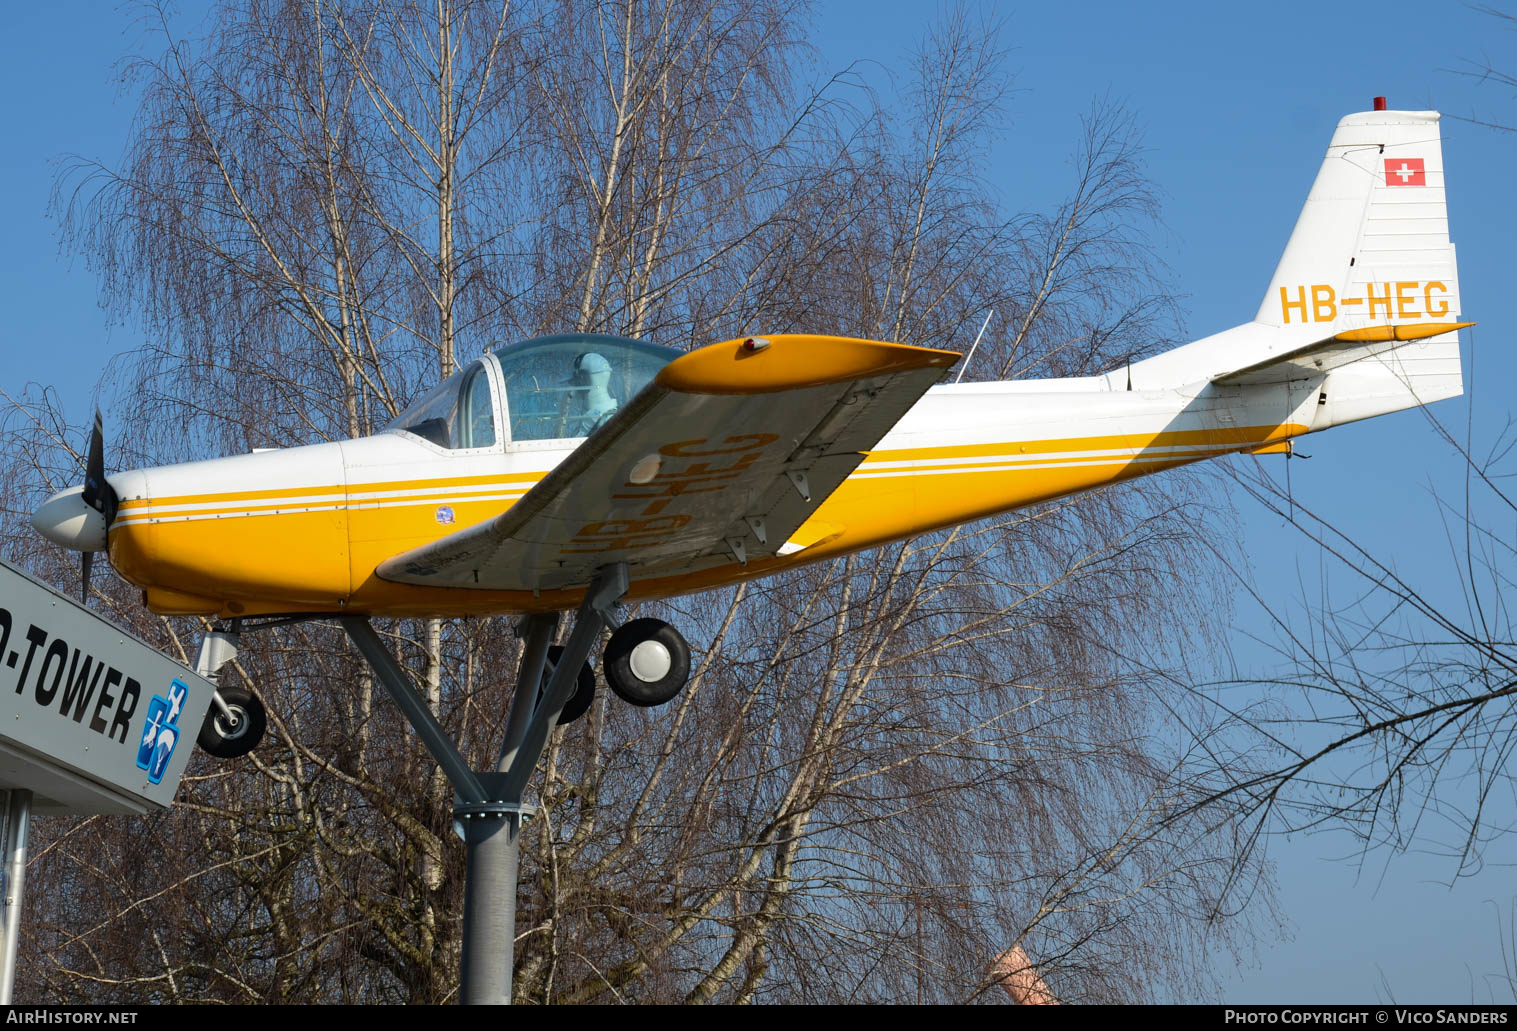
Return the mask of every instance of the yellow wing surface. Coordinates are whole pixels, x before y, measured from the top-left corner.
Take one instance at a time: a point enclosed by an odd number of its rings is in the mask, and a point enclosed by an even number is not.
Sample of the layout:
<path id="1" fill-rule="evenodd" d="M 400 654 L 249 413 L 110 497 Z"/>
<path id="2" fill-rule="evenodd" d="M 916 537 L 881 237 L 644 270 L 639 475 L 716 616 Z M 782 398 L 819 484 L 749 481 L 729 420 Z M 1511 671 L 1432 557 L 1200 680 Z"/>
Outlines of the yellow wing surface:
<path id="1" fill-rule="evenodd" d="M 632 577 L 672 575 L 796 550 L 792 536 L 873 447 L 960 356 L 953 352 L 839 337 L 778 335 L 712 345 L 679 357 L 520 500 L 499 516 L 386 560 L 375 570 L 381 578 L 401 583 L 496 590 L 547 590 L 585 586 L 600 566 L 625 561 Z"/>

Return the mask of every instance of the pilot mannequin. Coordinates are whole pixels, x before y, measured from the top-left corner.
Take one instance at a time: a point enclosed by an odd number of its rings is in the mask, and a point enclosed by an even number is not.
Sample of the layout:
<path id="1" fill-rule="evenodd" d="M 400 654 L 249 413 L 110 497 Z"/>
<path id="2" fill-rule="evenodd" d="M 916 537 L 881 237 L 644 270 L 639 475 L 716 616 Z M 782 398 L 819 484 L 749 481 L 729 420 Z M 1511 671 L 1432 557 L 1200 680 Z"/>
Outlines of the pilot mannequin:
<path id="1" fill-rule="evenodd" d="M 609 392 L 610 364 L 601 354 L 587 351 L 575 357 L 573 367 L 573 375 L 569 381 L 572 391 L 570 396 L 566 435 L 575 437 L 587 436 L 609 418 L 617 410 L 618 402 Z"/>

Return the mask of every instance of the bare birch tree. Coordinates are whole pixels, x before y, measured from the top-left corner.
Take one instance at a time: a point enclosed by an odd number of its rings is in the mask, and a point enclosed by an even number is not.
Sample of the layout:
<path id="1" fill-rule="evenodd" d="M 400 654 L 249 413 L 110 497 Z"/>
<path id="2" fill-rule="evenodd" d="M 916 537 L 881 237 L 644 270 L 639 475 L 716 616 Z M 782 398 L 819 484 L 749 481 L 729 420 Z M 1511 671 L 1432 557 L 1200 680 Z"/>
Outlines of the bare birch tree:
<path id="1" fill-rule="evenodd" d="M 58 201 L 71 243 L 94 264 L 116 314 L 141 320 L 153 344 L 112 367 L 121 464 L 367 433 L 428 382 L 492 340 L 574 327 L 692 346 L 761 329 L 846 333 L 960 347 L 989 306 L 1010 326 L 973 373 L 1093 372 L 1162 346 L 1174 309 L 1139 245 L 1156 212 L 1129 121 L 1098 104 L 1080 137 L 1070 201 L 1050 216 L 1007 216 L 988 198 L 978 162 L 1006 97 L 995 30 L 953 13 L 924 40 L 908 111 L 861 109 L 805 85 L 800 5 L 772 2 L 352 3 L 274 0 L 221 11 L 213 33 L 138 65 L 141 105 L 124 167 L 75 166 Z M 1115 488 L 667 606 L 701 649 L 690 685 L 673 705 L 647 712 L 599 700 L 585 720 L 555 732 L 540 778 L 540 815 L 526 830 L 515 991 L 520 1001 L 1000 1001 L 995 957 L 1020 948 L 1061 1001 L 1137 1001 L 1206 981 L 1204 951 L 1236 929 L 1237 844 L 1198 810 L 1179 717 L 1200 717 L 1153 659 L 1167 644 L 1206 647 L 1217 602 L 1197 536 L 1219 537 L 1203 480 L 1171 476 L 1160 486 Z M 463 852 L 451 842 L 442 781 L 331 627 L 304 625 L 250 638 L 234 674 L 264 697 L 271 740 L 239 766 L 196 759 L 175 812 L 144 820 L 56 822 L 38 833 L 28 965 L 20 991 L 71 1001 L 447 1001 L 455 991 Z M 498 743 L 518 649 L 505 620 L 388 628 L 466 752 L 483 761 Z M 20 528 L 30 501 L 77 478 L 66 445 L 81 435 L 35 394 L 7 411 L 7 556 L 64 582 L 74 571 Z M 189 655 L 199 626 L 144 616 L 124 588 L 96 580 L 102 606 L 178 656 Z"/>

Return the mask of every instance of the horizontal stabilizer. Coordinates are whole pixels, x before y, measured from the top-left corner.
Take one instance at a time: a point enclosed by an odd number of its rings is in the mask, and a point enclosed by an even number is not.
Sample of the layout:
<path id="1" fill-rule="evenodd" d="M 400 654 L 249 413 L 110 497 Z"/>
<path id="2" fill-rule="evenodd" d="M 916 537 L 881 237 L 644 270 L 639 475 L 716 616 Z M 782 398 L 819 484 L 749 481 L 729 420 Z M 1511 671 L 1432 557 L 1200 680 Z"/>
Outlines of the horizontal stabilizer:
<path id="1" fill-rule="evenodd" d="M 1392 350 L 1406 343 L 1451 334 L 1476 323 L 1470 322 L 1453 322 L 1370 326 L 1348 329 L 1326 338 L 1242 368 L 1213 376 L 1212 382 L 1222 386 L 1275 383 L 1306 379 Z"/>

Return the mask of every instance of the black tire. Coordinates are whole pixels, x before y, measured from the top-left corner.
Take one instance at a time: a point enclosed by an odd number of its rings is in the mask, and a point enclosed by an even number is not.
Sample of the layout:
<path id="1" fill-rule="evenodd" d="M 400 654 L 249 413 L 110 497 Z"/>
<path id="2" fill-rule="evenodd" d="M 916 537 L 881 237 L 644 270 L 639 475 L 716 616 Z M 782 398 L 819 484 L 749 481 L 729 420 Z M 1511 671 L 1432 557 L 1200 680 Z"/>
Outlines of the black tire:
<path id="1" fill-rule="evenodd" d="M 213 700 L 197 738 L 197 743 L 202 750 L 220 759 L 236 759 L 251 752 L 260 742 L 266 730 L 267 719 L 264 705 L 250 691 L 236 687 L 219 688 L 222 699 L 237 717 L 235 725 L 229 723 Z"/>
<path id="2" fill-rule="evenodd" d="M 557 722 L 557 726 L 564 726 L 580 718 L 590 707 L 594 700 L 595 680 L 593 671 L 588 661 L 582 664 L 577 677 L 575 693 L 569 699 L 561 713 Z M 548 648 L 547 655 L 549 661 L 556 666 L 560 660 L 564 650 L 563 646 L 553 645 Z M 540 705 L 549 680 L 548 669 L 545 665 L 543 678 L 539 688 L 537 699 Z"/>
<path id="3" fill-rule="evenodd" d="M 612 634 L 603 656 L 603 668 L 607 683 L 618 696 L 633 705 L 649 707 L 665 704 L 676 696 L 688 680 L 690 669 L 690 650 L 685 638 L 671 625 L 655 618 L 640 618 L 626 623 Z M 648 649 L 639 654 L 638 647 L 645 644 L 661 645 L 663 652 L 652 652 L 654 672 L 650 672 Z"/>

